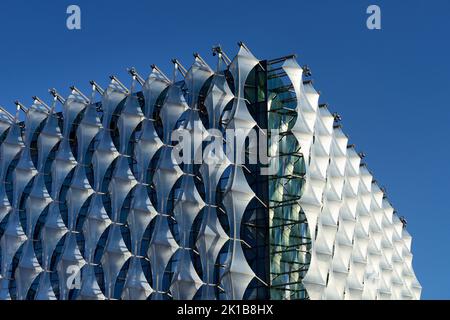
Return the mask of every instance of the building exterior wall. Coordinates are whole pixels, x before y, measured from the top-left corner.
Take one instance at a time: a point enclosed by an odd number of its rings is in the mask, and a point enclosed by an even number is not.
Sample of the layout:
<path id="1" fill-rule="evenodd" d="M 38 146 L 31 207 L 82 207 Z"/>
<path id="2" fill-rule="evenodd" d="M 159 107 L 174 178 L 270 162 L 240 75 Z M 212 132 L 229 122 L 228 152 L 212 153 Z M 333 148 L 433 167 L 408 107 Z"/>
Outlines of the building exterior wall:
<path id="1" fill-rule="evenodd" d="M 145 82 L 135 75 L 129 90 L 113 77 L 105 92 L 94 84 L 92 97 L 88 98 L 75 89 L 63 103 L 62 112 L 55 112 L 56 102 L 50 108 L 37 99 L 27 111 L 24 122 L 2 110 L 0 116 L 0 256 L 0 299 L 367 299 L 420 299 L 421 288 L 412 269 L 411 238 L 359 156 L 326 106 L 319 105 L 319 95 L 293 57 L 260 61 L 241 43 L 236 57 L 228 62 L 220 51 L 217 71 L 212 70 L 198 54 L 188 71 L 175 63 L 184 80 L 169 79 L 155 66 Z M 256 149 L 268 150 L 269 164 L 250 163 L 253 131 L 257 133 Z M 225 148 L 223 141 L 236 131 L 239 138 Z M 94 103 L 95 90 L 101 91 L 101 102 Z M 264 168 L 275 166 L 277 170 L 264 175 Z M 193 155 L 181 163 L 177 157 Z M 273 128 L 280 134 L 268 133 Z M 173 139 L 182 135 L 184 140 Z"/>

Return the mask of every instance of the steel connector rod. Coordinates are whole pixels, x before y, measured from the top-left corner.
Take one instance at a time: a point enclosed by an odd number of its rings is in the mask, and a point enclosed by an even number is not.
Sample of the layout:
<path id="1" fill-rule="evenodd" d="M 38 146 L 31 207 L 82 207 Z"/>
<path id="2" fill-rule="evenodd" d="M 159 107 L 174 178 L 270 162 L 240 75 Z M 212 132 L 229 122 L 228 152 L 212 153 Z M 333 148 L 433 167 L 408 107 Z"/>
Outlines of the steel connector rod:
<path id="1" fill-rule="evenodd" d="M 154 64 L 152 64 L 151 67 L 152 72 L 156 72 L 155 71 L 158 73 L 169 83 L 171 82 L 169 78 Z"/>
<path id="2" fill-rule="evenodd" d="M 4 108 L 5 107 L 0 106 L 0 110 L 7 116 L 9 120 L 14 121 L 15 121 L 15 120 L 14 116 L 11 116 L 13 115 Z"/>
<path id="3" fill-rule="evenodd" d="M 51 109 L 43 100 L 36 96 L 33 96 L 32 98 L 34 101 L 34 103 L 38 102 L 40 104 L 45 107 L 49 112 Z"/>
<path id="4" fill-rule="evenodd" d="M 181 73 L 183 77 L 185 77 L 187 73 L 187 69 L 180 63 L 178 59 L 175 58 L 170 61 L 174 64 L 175 71 L 174 69 L 174 72 L 175 74 L 178 69 L 180 73 Z"/>
<path id="5" fill-rule="evenodd" d="M 120 86 L 128 93 L 129 93 L 129 91 L 127 87 L 114 75 L 109 76 L 110 80 L 114 81 Z"/>
<path id="6" fill-rule="evenodd" d="M 48 90 L 51 95 L 61 103 L 63 104 L 65 103 L 65 99 L 57 92 L 55 88 L 53 88 Z"/>
<path id="7" fill-rule="evenodd" d="M 222 45 L 215 45 L 217 46 L 213 46 L 212 51 L 213 56 L 214 56 L 218 55 L 219 59 L 223 61 L 227 66 L 231 63 L 231 60 L 223 50 L 221 46 Z"/>
<path id="8" fill-rule="evenodd" d="M 93 89 L 93 90 L 97 91 L 100 95 L 103 95 L 105 90 L 100 86 L 93 80 L 92 79 L 89 83 L 92 85 Z"/>
<path id="9" fill-rule="evenodd" d="M 19 101 L 17 100 L 13 103 L 25 113 L 27 113 L 28 109 Z"/>
<path id="10" fill-rule="evenodd" d="M 208 65 L 205 61 L 200 55 L 199 53 L 195 52 L 193 54 L 194 58 L 200 60 L 204 65 L 208 66 Z"/>
<path id="11" fill-rule="evenodd" d="M 139 74 L 134 67 L 130 67 L 132 68 L 128 68 L 127 71 L 130 75 L 138 81 L 141 86 L 144 85 L 145 81 Z"/>
<path id="12" fill-rule="evenodd" d="M 83 94 L 79 89 L 74 86 L 70 86 L 70 90 L 73 92 L 75 92 L 80 95 L 83 99 L 85 99 L 88 104 L 89 102 L 89 100 L 86 95 Z"/>

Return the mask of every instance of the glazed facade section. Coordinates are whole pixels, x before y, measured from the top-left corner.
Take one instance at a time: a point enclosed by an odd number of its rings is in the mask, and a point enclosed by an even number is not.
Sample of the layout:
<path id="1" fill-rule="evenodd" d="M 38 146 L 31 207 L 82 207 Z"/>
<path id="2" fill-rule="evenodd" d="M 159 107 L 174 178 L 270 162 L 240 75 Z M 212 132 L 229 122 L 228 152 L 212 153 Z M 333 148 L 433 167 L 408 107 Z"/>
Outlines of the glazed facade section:
<path id="1" fill-rule="evenodd" d="M 293 56 L 270 60 L 259 60 L 241 43 L 238 54 L 231 60 L 217 47 L 218 64 L 215 71 L 197 54 L 188 71 L 176 60 L 173 79 L 169 79 L 155 66 L 146 81 L 134 72 L 130 90 L 114 77 L 105 91 L 93 82 L 92 96 L 88 98 L 75 88 L 66 100 L 57 95 L 51 108 L 38 99 L 25 112 L 25 121 L 20 121 L 2 109 L 0 113 L 0 257 L 0 299 L 367 299 L 420 299 L 421 288 L 412 269 L 411 238 L 354 148 L 343 133 L 336 115 L 330 113 L 325 105 L 319 105 L 319 95 Z M 257 139 L 257 149 L 263 148 L 269 156 L 269 164 L 249 163 L 251 144 L 247 138 L 252 132 L 265 133 L 267 139 Z M 182 150 L 192 155 L 192 160 L 180 163 L 176 158 L 182 142 L 173 140 L 173 135 L 181 131 L 190 133 L 189 145 Z M 235 130 L 239 135 L 229 152 L 221 140 Z M 62 105 L 62 112 L 56 112 L 57 98 Z M 264 174 L 265 167 L 276 167 L 275 171 Z M 94 102 L 96 93 L 101 93 L 101 102 Z M 274 135 L 265 129 L 276 129 L 280 134 Z"/>

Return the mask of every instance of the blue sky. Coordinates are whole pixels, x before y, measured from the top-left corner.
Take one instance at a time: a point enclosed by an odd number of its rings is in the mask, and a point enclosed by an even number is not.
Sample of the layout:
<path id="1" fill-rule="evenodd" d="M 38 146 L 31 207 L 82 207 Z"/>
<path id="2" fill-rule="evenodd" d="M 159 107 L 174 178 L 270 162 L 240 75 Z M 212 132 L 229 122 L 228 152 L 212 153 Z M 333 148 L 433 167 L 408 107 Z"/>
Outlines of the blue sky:
<path id="1" fill-rule="evenodd" d="M 413 265 L 423 288 L 422 299 L 450 299 L 450 211 L 448 203 L 450 196 L 450 107 L 449 103 L 450 83 L 450 0 L 418 1 L 343 0 L 339 1 L 233 1 L 120 1 L 47 1 L 1 0 L 0 5 L 0 104 L 12 111 L 16 98 L 29 106 L 33 94 L 49 101 L 48 89 L 54 87 L 65 96 L 72 84 L 89 94 L 88 81 L 93 79 L 106 87 L 109 74 L 116 74 L 124 83 L 129 84 L 126 68 L 133 66 L 145 77 L 153 63 L 168 73 L 172 73 L 170 59 L 176 57 L 187 67 L 192 61 L 192 52 L 198 52 L 214 66 L 216 60 L 210 55 L 212 45 L 219 43 L 231 57 L 237 50 L 236 41 L 244 41 L 259 59 L 272 58 L 296 52 L 301 64 L 308 64 L 312 69 L 315 86 L 322 94 L 321 101 L 329 103 L 331 109 L 343 117 L 344 130 L 358 149 L 366 154 L 366 161 L 380 184 L 386 186 L 389 198 L 399 213 L 407 218 L 409 231 L 413 237 Z M 70 32 L 66 27 L 66 7 L 74 3 L 81 7 L 82 30 Z M 367 30 L 366 25 L 366 9 L 371 3 L 381 6 L 382 30 Z"/>

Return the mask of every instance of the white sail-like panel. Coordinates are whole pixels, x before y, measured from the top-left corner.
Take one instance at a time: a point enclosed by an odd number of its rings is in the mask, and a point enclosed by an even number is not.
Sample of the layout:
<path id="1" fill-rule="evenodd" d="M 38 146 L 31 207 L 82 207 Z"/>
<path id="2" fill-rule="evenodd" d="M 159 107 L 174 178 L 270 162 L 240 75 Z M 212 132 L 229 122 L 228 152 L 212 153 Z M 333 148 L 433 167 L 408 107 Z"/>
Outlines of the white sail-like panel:
<path id="1" fill-rule="evenodd" d="M 188 108 L 186 101 L 183 95 L 181 87 L 179 85 L 173 84 L 169 88 L 163 105 L 161 111 L 161 117 L 163 124 L 164 132 L 163 137 L 165 145 L 170 145 L 172 141 L 172 132 L 175 128 L 177 122 L 181 116 Z"/>
<path id="2" fill-rule="evenodd" d="M 17 300 L 26 300 L 28 291 L 35 278 L 43 271 L 35 255 L 32 241 L 27 241 L 24 245 L 23 251 L 17 268 L 15 274 L 16 283 L 17 287 Z"/>
<path id="3" fill-rule="evenodd" d="M 228 103 L 232 100 L 234 96 L 226 80 L 225 75 L 221 74 L 214 74 L 210 87 L 206 96 L 205 103 L 208 115 L 209 125 L 210 128 L 218 128 L 220 124 L 220 120 L 224 110 Z"/>
<path id="4" fill-rule="evenodd" d="M 160 213 L 167 213 L 167 202 L 171 191 L 173 187 L 177 181 L 183 174 L 183 172 L 178 165 L 174 155 L 174 148 L 167 146 L 163 146 L 162 149 L 159 161 L 160 164 L 157 169 L 155 173 L 153 181 L 155 185 L 156 189 L 158 202 L 157 211 Z"/>
<path id="5" fill-rule="evenodd" d="M 174 298 L 178 300 L 192 300 L 199 289 L 203 284 L 202 280 L 201 280 L 193 266 L 189 250 L 180 250 L 181 252 L 178 262 L 176 266 L 170 290 Z"/>
<path id="6" fill-rule="evenodd" d="M 91 200 L 89 208 L 87 213 L 86 220 L 83 226 L 83 232 L 85 240 L 85 256 L 89 263 L 93 263 L 94 255 L 97 244 L 101 236 L 107 228 L 111 223 L 111 221 L 104 207 L 103 203 L 102 194 L 98 193 L 94 193 Z"/>
<path id="7" fill-rule="evenodd" d="M 158 294 L 162 294 L 164 272 L 173 254 L 178 250 L 179 246 L 173 236 L 168 224 L 168 217 L 159 214 L 156 218 L 155 228 L 157 231 L 153 233 L 150 243 L 148 253 L 152 270 L 153 283 L 153 287 Z"/>
<path id="8" fill-rule="evenodd" d="M 10 128 L 6 137 L 1 146 L 1 168 L 0 191 L 0 195 L 2 220 L 10 210 L 12 205 L 8 196 L 6 192 L 6 185 L 5 183 L 7 178 L 8 170 L 14 159 L 15 158 L 20 155 L 20 153 L 24 147 L 24 143 L 22 137 L 22 131 L 20 127 L 19 123 L 14 123 Z"/>
<path id="9" fill-rule="evenodd" d="M 82 166 L 77 166 L 75 169 L 70 188 L 67 192 L 66 199 L 68 210 L 68 229 L 75 231 L 80 212 L 82 207 L 88 199 L 94 192 L 90 185 L 85 173 L 85 168 Z"/>
<path id="10" fill-rule="evenodd" d="M 38 151 L 39 149 L 38 158 L 38 163 L 37 168 L 41 173 L 44 169 L 43 166 L 44 166 L 49 157 L 50 152 L 52 151 L 60 140 L 62 136 L 61 131 L 58 124 L 58 117 L 54 112 L 48 116 L 45 125 L 38 137 Z"/>
<path id="11" fill-rule="evenodd" d="M 212 70 L 198 54 L 196 54 L 193 64 L 185 76 L 185 84 L 189 93 L 188 96 L 189 98 L 187 102 L 192 109 L 197 109 L 197 103 L 199 96 L 200 91 L 204 85 L 207 80 L 214 74 Z"/>
<path id="12" fill-rule="evenodd" d="M 2 157 L 4 152 L 2 151 L 3 147 L 1 146 L 6 139 L 9 134 L 9 131 L 13 125 L 13 120 L 7 112 L 0 108 L 0 133 L 2 136 L 6 134 L 5 140 L 0 141 L 0 154 Z M 0 221 L 2 221 L 8 213 L 11 207 L 6 195 L 5 191 L 5 187 L 3 174 L 3 167 L 0 167 L 0 177 L 2 178 L 0 181 Z M 2 161 L 0 161 L 1 164 L 3 165 L 6 164 Z"/>
<path id="13" fill-rule="evenodd" d="M 313 140 L 314 128 L 316 122 L 318 105 L 317 103 L 311 104 L 310 100 L 306 98 L 306 88 L 309 88 L 309 84 L 304 85 L 302 80 L 303 70 L 293 58 L 291 59 L 287 59 L 283 64 L 283 69 L 287 74 L 292 85 L 295 93 L 297 103 L 296 107 L 297 117 L 296 121 L 292 128 L 292 132 L 298 141 L 302 152 L 306 160 L 306 164 L 309 165 L 310 149 Z"/>
<path id="14" fill-rule="evenodd" d="M 139 256 L 142 248 L 142 239 L 144 236 L 145 231 L 150 223 L 157 215 L 157 211 L 153 206 L 148 195 L 148 186 L 142 184 L 138 184 L 133 190 L 133 198 L 131 202 L 131 206 L 129 214 L 127 218 L 128 224 L 130 229 L 132 246 L 132 253 Z"/>
<path id="15" fill-rule="evenodd" d="M 58 273 L 58 277 L 61 279 L 59 283 L 60 292 L 59 299 L 63 300 L 67 300 L 69 297 L 69 292 L 72 284 L 69 280 L 69 276 L 70 278 L 74 272 L 78 272 L 86 263 L 77 244 L 76 237 L 76 233 L 69 232 L 66 237 L 62 254 L 59 262 L 57 268 Z"/>
<path id="16" fill-rule="evenodd" d="M 118 122 L 119 133 L 120 141 L 120 150 L 119 150 L 121 154 L 128 154 L 129 150 L 128 151 L 129 142 L 131 139 L 132 134 L 141 121 L 145 118 L 140 105 L 138 96 L 132 93 L 128 95 L 124 103 L 124 107 L 119 117 Z"/>
<path id="17" fill-rule="evenodd" d="M 98 116 L 97 107 L 95 104 L 89 104 L 85 110 L 84 115 L 79 124 L 76 133 L 77 137 L 78 149 L 78 161 L 84 165 L 89 146 L 98 133 L 101 126 L 100 117 Z"/>
<path id="18" fill-rule="evenodd" d="M 206 193 L 205 197 L 206 205 L 202 222 L 196 244 L 200 254 L 204 277 L 203 281 L 206 283 L 204 295 L 205 299 L 215 299 L 214 286 L 214 272 L 217 258 L 220 251 L 229 238 L 218 219 L 216 201 L 216 190 L 223 173 L 230 164 L 230 162 L 223 151 L 220 143 L 217 149 L 206 149 L 210 151 L 205 154 L 207 161 L 202 164 L 200 169 L 200 173 L 204 181 Z"/>
<path id="19" fill-rule="evenodd" d="M 125 282 L 123 292 L 121 298 L 125 300 L 146 300 L 150 296 L 153 291 L 146 279 L 141 265 L 140 258 L 136 257 L 132 257 L 130 265 Z"/>
<path id="20" fill-rule="evenodd" d="M 105 297 L 110 299 L 114 297 L 114 290 L 118 275 L 125 262 L 130 258 L 131 254 L 128 249 L 123 239 L 121 232 L 121 228 L 119 225 L 113 224 L 109 232 L 104 253 L 103 254 L 101 261 L 104 273 L 105 285 Z"/>
<path id="21" fill-rule="evenodd" d="M 103 182 L 107 171 L 119 154 L 111 138 L 110 131 L 103 129 L 99 132 L 100 138 L 99 136 L 98 144 L 92 158 L 94 173 L 94 190 L 98 191 L 102 191 L 103 186 Z"/>
<path id="22" fill-rule="evenodd" d="M 145 115 L 148 119 L 152 119 L 155 104 L 163 91 L 170 85 L 170 82 L 164 74 L 157 68 L 153 67 L 151 73 L 147 79 L 143 86 L 143 93 L 145 100 Z"/>
<path id="23" fill-rule="evenodd" d="M 118 222 L 121 220 L 121 213 L 124 202 L 130 192 L 137 183 L 137 182 L 128 164 L 128 157 L 122 156 L 122 155 L 118 157 L 114 171 L 109 186 L 109 191 L 111 196 L 111 200 L 112 220 Z"/>
<path id="24" fill-rule="evenodd" d="M 43 213 L 52 200 L 45 185 L 44 175 L 40 174 L 35 178 L 29 197 L 26 201 L 25 209 L 26 213 L 26 233 L 29 238 L 33 238 L 35 230 L 36 225 L 39 218 Z"/>
<path id="25" fill-rule="evenodd" d="M 244 294 L 248 286 L 255 276 L 254 272 L 248 264 L 243 252 L 241 242 L 235 238 L 230 241 L 230 252 L 232 252 L 232 257 L 230 255 L 226 264 L 227 266 L 222 276 L 221 281 L 225 290 L 226 298 L 230 300 L 241 300 L 244 298 Z"/>
<path id="26" fill-rule="evenodd" d="M 243 252 L 240 232 L 243 216 L 248 205 L 255 195 L 253 191 L 248 184 L 243 171 L 243 167 L 234 165 L 230 177 L 230 181 L 225 194 L 223 202 L 227 212 L 230 228 L 230 234 L 229 251 L 227 257 L 225 270 L 221 280 L 225 288 L 227 288 L 226 293 L 228 299 L 237 300 L 243 299 L 246 288 L 255 275 L 248 263 Z"/>
<path id="27" fill-rule="evenodd" d="M 42 256 L 43 262 L 43 266 L 46 271 L 50 269 L 53 253 L 57 245 L 62 238 L 68 231 L 68 230 L 61 216 L 59 208 L 59 203 L 55 202 L 51 202 L 49 206 L 49 210 L 45 224 L 41 232 L 41 236 L 43 249 Z"/>
<path id="28" fill-rule="evenodd" d="M 79 297 L 80 300 L 105 300 L 106 298 L 101 290 L 96 278 L 95 273 L 94 266 L 88 265 L 82 269 L 82 279 L 80 292 Z"/>
<path id="29" fill-rule="evenodd" d="M 51 284 L 50 275 L 48 272 L 45 272 L 41 275 L 37 291 L 35 296 L 35 300 L 57 300 L 57 298 Z"/>

